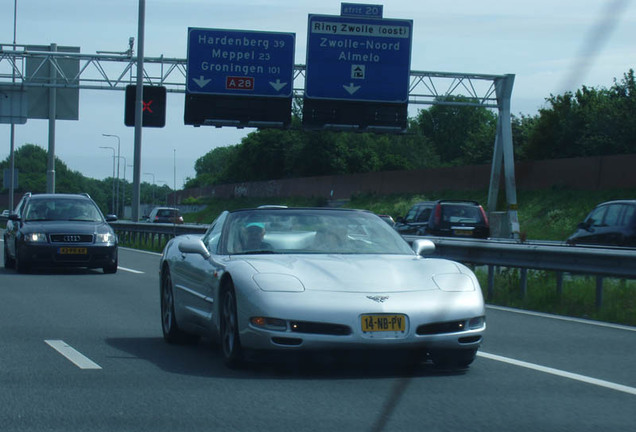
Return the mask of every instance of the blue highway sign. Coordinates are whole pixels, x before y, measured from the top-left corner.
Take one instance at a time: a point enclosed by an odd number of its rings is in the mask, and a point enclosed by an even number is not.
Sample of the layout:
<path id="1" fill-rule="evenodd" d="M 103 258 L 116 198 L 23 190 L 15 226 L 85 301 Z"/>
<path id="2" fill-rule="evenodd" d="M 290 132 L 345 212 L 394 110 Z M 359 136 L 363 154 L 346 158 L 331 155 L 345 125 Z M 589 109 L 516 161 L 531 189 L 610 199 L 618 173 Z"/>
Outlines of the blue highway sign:
<path id="1" fill-rule="evenodd" d="M 306 69 L 305 97 L 319 99 L 334 99 L 356 101 L 407 103 L 408 97 L 413 21 L 408 20 L 361 18 L 350 16 L 309 15 Z"/>
<path id="2" fill-rule="evenodd" d="M 217 29 L 188 28 L 188 46 L 186 88 L 188 93 L 245 96 L 285 97 L 291 98 L 293 90 L 295 33 L 264 32 Z"/>

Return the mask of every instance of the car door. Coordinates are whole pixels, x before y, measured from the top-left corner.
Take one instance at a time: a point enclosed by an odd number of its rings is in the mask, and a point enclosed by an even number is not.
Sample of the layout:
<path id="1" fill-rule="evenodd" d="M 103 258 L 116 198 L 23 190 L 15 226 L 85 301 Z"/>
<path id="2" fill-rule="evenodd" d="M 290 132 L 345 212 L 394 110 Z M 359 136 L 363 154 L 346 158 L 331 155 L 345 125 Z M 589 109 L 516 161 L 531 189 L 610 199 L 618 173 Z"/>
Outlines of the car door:
<path id="1" fill-rule="evenodd" d="M 173 277 L 180 306 L 188 321 L 194 322 L 203 327 L 207 327 L 211 324 L 218 287 L 217 271 L 221 270 L 215 259 L 219 240 L 227 214 L 226 211 L 214 221 L 206 233 L 201 239 L 211 256 L 208 260 L 199 254 L 187 253 L 181 253 L 179 258 L 174 263 L 174 273 Z"/>
<path id="2" fill-rule="evenodd" d="M 616 245 L 620 240 L 620 234 L 618 231 L 618 226 L 623 208 L 621 204 L 614 203 L 600 206 L 593 210 L 586 219 L 585 223 L 587 227 L 579 237 L 578 242 L 583 243 L 605 245 Z"/>
<path id="3" fill-rule="evenodd" d="M 636 205 L 632 204 L 626 204 L 622 219 L 623 225 L 624 241 L 623 245 L 630 247 L 636 247 Z"/>
<path id="4" fill-rule="evenodd" d="M 611 204 L 609 207 L 605 215 L 603 226 L 598 229 L 598 240 L 599 244 L 608 245 L 622 245 L 624 242 L 624 238 L 622 230 L 622 221 L 625 208 L 624 204 Z"/>

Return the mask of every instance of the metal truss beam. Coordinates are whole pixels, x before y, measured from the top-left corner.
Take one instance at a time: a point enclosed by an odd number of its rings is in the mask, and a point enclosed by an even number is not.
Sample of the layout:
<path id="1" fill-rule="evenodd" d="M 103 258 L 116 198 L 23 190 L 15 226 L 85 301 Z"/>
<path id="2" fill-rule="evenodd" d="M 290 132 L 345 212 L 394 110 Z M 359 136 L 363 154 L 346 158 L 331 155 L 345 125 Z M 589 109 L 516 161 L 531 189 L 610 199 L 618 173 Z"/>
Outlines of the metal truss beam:
<path id="1" fill-rule="evenodd" d="M 488 211 L 495 212 L 502 166 L 505 174 L 508 222 L 512 237 L 519 237 L 511 126 L 510 101 L 514 75 L 496 75 L 417 71 L 410 71 L 409 104 L 471 106 L 498 109 L 498 122 L 493 157 Z M 103 53 L 91 54 L 30 51 L 27 45 L 0 44 L 0 86 L 22 88 L 27 87 L 72 88 L 98 90 L 125 90 L 126 85 L 137 84 L 137 57 L 132 56 L 132 49 L 123 53 Z M 161 57 L 143 57 L 143 83 L 147 85 L 164 85 L 168 92 L 185 93 L 187 70 L 187 59 Z M 304 93 L 306 65 L 294 65 L 294 97 L 301 100 Z M 56 70 L 58 75 L 54 83 L 50 83 L 48 77 L 34 78 L 36 72 L 27 77 L 26 68 L 27 58 L 31 65 L 37 65 L 37 70 Z M 79 63 L 79 72 L 73 76 L 67 76 L 58 62 L 75 58 Z"/>
<path id="2" fill-rule="evenodd" d="M 126 86 L 136 82 L 136 66 L 137 58 L 129 54 L 90 54 L 28 51 L 26 46 L 14 46 L 10 44 L 0 44 L 0 84 L 7 84 L 20 87 L 57 87 L 102 90 L 124 90 Z M 409 104 L 428 104 L 465 105 L 498 108 L 495 88 L 496 80 L 505 76 L 497 75 L 410 71 Z M 144 57 L 143 81 L 147 85 L 161 85 L 166 87 L 168 92 L 185 93 L 187 59 L 160 57 Z M 50 84 L 44 79 L 36 79 L 26 75 L 26 59 L 35 64 L 40 62 L 36 69 L 46 68 L 49 64 L 58 71 L 57 84 Z M 294 65 L 294 94 L 298 99 L 303 97 L 306 66 L 302 65 Z M 75 76 L 66 76 L 58 63 L 63 59 L 77 59 L 79 63 L 79 73 Z M 14 71 L 16 82 L 11 82 Z M 461 97 L 463 101 L 452 100 Z"/>

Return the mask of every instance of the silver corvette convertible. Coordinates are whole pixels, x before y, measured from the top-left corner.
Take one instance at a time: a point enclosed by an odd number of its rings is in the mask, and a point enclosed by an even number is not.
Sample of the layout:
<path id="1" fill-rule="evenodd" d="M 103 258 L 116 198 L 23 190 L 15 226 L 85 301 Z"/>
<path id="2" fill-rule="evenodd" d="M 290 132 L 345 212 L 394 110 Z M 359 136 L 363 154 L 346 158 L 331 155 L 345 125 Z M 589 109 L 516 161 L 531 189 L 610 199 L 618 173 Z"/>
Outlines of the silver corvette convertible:
<path id="1" fill-rule="evenodd" d="M 416 240 L 412 247 L 377 215 L 366 211 L 341 209 L 265 207 L 221 213 L 203 236 L 187 235 L 174 238 L 165 246 L 160 263 L 160 286 L 162 329 L 165 340 L 172 343 L 196 342 L 201 335 L 218 338 L 225 363 L 231 368 L 243 364 L 246 352 L 317 350 L 404 350 L 423 360 L 430 359 L 436 366 L 466 368 L 474 359 L 485 329 L 485 309 L 481 289 L 473 272 L 464 265 L 444 259 L 423 257 L 434 251 L 434 244 L 427 240 Z"/>

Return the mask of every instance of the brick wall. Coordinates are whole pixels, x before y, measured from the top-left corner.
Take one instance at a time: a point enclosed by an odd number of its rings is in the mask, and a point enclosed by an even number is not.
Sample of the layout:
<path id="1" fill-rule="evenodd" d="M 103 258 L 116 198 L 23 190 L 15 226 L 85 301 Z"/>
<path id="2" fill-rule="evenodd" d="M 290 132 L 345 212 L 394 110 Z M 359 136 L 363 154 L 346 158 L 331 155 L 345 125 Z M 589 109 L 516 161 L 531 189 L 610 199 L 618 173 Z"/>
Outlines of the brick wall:
<path id="1" fill-rule="evenodd" d="M 177 203 L 188 197 L 204 197 L 215 196 L 221 198 L 228 198 L 237 196 L 260 197 L 280 197 L 295 196 L 345 199 L 359 193 L 395 194 L 402 193 L 422 193 L 449 190 L 488 190 L 490 180 L 491 164 L 470 166 L 406 171 L 393 171 L 357 174 L 299 178 L 223 185 L 214 187 L 196 188 L 178 192 Z M 548 160 L 515 163 L 516 190 L 533 190 L 544 189 L 556 186 L 581 190 L 599 190 L 617 188 L 636 188 L 636 154 Z"/>

